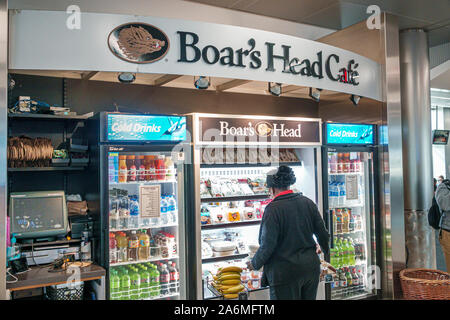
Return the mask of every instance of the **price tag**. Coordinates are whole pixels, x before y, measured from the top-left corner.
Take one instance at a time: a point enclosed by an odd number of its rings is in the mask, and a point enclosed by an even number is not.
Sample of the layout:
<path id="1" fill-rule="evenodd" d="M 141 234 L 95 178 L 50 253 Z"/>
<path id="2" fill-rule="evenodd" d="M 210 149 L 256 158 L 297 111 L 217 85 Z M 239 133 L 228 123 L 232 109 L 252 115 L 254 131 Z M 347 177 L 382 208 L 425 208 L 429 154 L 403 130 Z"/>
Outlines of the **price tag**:
<path id="1" fill-rule="evenodd" d="M 357 200 L 358 198 L 358 175 L 347 175 L 345 178 L 346 196 L 346 200 Z"/>
<path id="2" fill-rule="evenodd" d="M 161 189 L 161 185 L 151 185 L 149 186 L 140 186 L 139 191 L 139 195 L 140 215 L 143 217 L 160 217 L 160 211 Z"/>

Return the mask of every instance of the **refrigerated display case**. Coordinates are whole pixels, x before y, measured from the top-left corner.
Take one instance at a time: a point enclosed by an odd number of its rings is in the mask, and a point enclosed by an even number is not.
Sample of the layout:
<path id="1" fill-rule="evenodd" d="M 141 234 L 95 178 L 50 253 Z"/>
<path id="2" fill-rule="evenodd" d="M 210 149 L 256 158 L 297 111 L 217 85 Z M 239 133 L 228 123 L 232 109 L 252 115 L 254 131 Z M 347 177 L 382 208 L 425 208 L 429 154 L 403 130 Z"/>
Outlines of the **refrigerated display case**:
<path id="1" fill-rule="evenodd" d="M 327 298 L 332 300 L 373 298 L 377 296 L 377 291 L 371 280 L 377 276 L 377 227 L 377 183 L 375 174 L 377 165 L 376 156 L 375 126 L 363 124 L 349 124 L 327 123 L 324 127 L 325 144 L 323 148 L 323 187 L 325 215 L 331 237 L 329 262 L 338 270 L 328 281 Z"/>
<path id="2" fill-rule="evenodd" d="M 184 154 L 180 145 L 186 141 L 186 118 L 181 116 L 137 115 L 109 113 L 100 113 L 99 120 L 98 164 L 100 172 L 100 196 L 103 264 L 107 270 L 106 297 L 112 300 L 134 300 L 185 299 L 186 256 L 184 240 L 185 231 Z"/>
<path id="3" fill-rule="evenodd" d="M 259 247 L 258 242 L 259 230 L 265 207 L 271 200 L 265 181 L 267 172 L 277 168 L 282 164 L 288 165 L 294 170 L 297 180 L 292 189 L 305 195 L 320 205 L 321 199 L 319 179 L 320 165 L 320 149 L 321 139 L 319 119 L 285 118 L 227 115 L 193 114 L 193 123 L 196 213 L 197 269 L 197 299 L 220 299 L 220 293 L 212 287 L 213 277 L 219 269 L 228 266 L 238 266 L 242 268 L 241 280 L 249 299 L 269 299 L 268 288 L 261 286 L 262 271 L 246 271 L 246 263 L 254 254 Z M 284 138 L 274 136 L 280 127 L 286 130 L 299 130 L 296 137 Z M 238 138 L 231 132 L 242 133 Z M 225 126 L 230 130 L 225 134 Z"/>

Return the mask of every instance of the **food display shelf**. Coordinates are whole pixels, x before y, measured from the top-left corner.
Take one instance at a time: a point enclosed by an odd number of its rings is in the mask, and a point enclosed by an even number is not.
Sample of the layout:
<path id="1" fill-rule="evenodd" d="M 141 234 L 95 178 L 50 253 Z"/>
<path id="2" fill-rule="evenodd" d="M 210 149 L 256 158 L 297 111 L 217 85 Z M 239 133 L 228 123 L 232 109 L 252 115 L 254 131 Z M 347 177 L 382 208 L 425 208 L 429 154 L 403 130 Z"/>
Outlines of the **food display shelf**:
<path id="1" fill-rule="evenodd" d="M 225 228 L 246 227 L 245 226 L 257 225 L 261 223 L 261 219 L 256 219 L 252 220 L 235 222 L 224 223 L 210 224 L 206 224 L 201 226 L 201 229 L 204 230 L 220 229 Z"/>
<path id="2" fill-rule="evenodd" d="M 120 266 L 127 265 L 137 264 L 151 262 L 161 261 L 178 259 L 180 257 L 176 256 L 172 256 L 167 258 L 159 257 L 155 257 L 145 260 L 131 261 L 114 263 L 110 264 L 110 267 Z"/>
<path id="3" fill-rule="evenodd" d="M 135 231 L 140 230 L 157 229 L 169 227 L 177 227 L 178 225 L 178 223 L 176 224 L 157 225 L 153 226 L 145 226 L 133 228 L 124 228 L 110 229 L 110 232 L 118 232 Z"/>
<path id="4" fill-rule="evenodd" d="M 298 162 L 289 162 L 267 163 L 202 163 L 200 167 L 203 168 L 234 168 L 253 167 L 268 167 L 284 165 L 289 166 L 301 166 L 304 164 L 300 161 Z"/>
<path id="5" fill-rule="evenodd" d="M 243 254 L 236 254 L 225 256 L 210 257 L 206 258 L 202 258 L 202 263 L 207 263 L 223 261 L 232 260 L 236 260 L 243 259 L 249 256 L 248 252 Z"/>
<path id="6" fill-rule="evenodd" d="M 256 194 L 252 195 L 242 196 L 226 197 L 222 197 L 206 198 L 201 198 L 201 202 L 204 203 L 224 202 L 237 201 L 255 200 L 262 199 L 266 199 L 270 198 L 270 195 L 266 194 Z"/>

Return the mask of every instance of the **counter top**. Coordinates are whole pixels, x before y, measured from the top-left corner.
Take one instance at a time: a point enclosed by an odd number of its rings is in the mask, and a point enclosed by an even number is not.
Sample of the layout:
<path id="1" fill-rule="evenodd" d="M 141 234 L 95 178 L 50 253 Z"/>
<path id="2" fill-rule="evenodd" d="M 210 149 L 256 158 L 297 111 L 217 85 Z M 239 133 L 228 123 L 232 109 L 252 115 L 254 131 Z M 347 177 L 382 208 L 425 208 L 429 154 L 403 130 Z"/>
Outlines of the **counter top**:
<path id="1" fill-rule="evenodd" d="M 15 275 L 18 279 L 18 281 L 9 283 L 6 284 L 6 288 L 11 291 L 14 291 L 30 289 L 66 283 L 70 276 L 74 277 L 71 269 L 64 271 L 51 272 L 52 266 L 47 266 L 43 267 L 33 266 L 26 272 Z M 99 279 L 106 275 L 106 270 L 103 268 L 95 264 L 80 268 L 80 281 L 87 281 Z M 15 281 L 9 274 L 7 277 L 7 281 Z"/>

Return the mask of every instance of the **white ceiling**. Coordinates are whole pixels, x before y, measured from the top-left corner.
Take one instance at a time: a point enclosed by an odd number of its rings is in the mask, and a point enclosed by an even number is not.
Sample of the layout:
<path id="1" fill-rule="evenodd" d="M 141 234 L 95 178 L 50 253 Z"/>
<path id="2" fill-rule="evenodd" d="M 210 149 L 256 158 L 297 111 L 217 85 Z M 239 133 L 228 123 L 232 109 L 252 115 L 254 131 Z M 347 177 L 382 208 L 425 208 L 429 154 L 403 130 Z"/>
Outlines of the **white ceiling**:
<path id="1" fill-rule="evenodd" d="M 286 20 L 340 30 L 354 24 L 365 20 L 369 16 L 366 12 L 368 5 L 378 5 L 381 10 L 398 16 L 400 29 L 413 28 L 425 28 L 429 33 L 429 46 L 435 46 L 443 43 L 450 42 L 450 0 L 444 0 L 275 0 L 185 0 L 189 1 L 227 8 Z"/>

